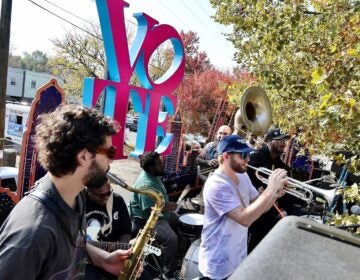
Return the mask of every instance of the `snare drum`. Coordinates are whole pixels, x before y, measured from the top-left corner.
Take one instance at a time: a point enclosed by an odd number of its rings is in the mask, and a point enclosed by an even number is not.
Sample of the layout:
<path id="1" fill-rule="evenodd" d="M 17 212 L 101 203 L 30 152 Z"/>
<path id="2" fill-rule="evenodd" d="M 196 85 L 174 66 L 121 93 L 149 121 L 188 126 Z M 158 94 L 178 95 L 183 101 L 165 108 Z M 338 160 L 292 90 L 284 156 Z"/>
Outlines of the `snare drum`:
<path id="1" fill-rule="evenodd" d="M 202 214 L 194 213 L 186 213 L 188 214 L 184 214 L 179 217 L 179 233 L 184 234 L 189 236 L 193 236 L 198 238 L 201 236 L 201 232 L 203 227 L 203 216 Z"/>

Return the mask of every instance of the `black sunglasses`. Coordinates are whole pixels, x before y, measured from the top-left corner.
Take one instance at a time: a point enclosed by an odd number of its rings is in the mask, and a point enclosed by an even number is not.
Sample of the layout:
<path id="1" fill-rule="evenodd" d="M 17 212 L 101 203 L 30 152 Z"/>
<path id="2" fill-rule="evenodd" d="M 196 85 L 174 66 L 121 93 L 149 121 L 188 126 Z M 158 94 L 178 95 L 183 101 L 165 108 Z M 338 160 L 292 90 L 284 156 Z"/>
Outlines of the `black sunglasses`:
<path id="1" fill-rule="evenodd" d="M 96 153 L 101 154 L 105 154 L 109 159 L 113 160 L 115 157 L 117 150 L 118 149 L 114 146 L 112 146 L 108 148 L 104 147 L 99 147 L 96 151 Z"/>
<path id="2" fill-rule="evenodd" d="M 243 160 L 244 159 L 245 159 L 250 156 L 250 152 L 231 152 L 228 154 L 239 154 Z"/>

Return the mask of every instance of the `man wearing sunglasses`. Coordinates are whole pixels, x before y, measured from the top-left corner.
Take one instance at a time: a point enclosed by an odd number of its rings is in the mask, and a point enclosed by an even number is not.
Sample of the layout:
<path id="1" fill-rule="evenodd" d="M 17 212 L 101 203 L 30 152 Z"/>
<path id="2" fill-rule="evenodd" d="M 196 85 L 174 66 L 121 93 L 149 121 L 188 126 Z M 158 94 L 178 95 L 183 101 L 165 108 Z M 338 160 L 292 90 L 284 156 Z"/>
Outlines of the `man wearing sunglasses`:
<path id="1" fill-rule="evenodd" d="M 16 205 L 0 230 L 0 259 L 2 279 L 68 279 L 82 274 L 79 264 L 82 256 L 87 255 L 88 261 L 112 274 L 117 275 L 122 270 L 125 260 L 132 250 L 119 250 L 109 253 L 86 243 L 85 238 L 85 204 L 83 192 L 85 186 L 104 177 L 114 157 L 116 150 L 112 145 L 112 137 L 119 129 L 118 125 L 95 110 L 72 105 L 63 105 L 51 113 L 42 115 L 38 121 L 35 138 L 38 161 L 48 172 L 43 178 L 36 182 L 32 192 Z"/>
<path id="2" fill-rule="evenodd" d="M 276 169 L 269 178 L 269 187 L 260 195 L 251 183 L 250 179 L 246 173 L 249 159 L 249 154 L 252 150 L 240 136 L 236 135 L 231 135 L 223 138 L 219 143 L 217 147 L 219 166 L 213 174 L 208 179 L 205 184 L 203 192 L 204 198 L 204 222 L 199 251 L 199 269 L 203 277 L 199 279 L 225 279 L 231 275 L 239 265 L 247 257 L 247 228 L 266 211 L 271 207 L 277 198 L 283 194 L 282 189 L 286 180 L 286 171 L 282 169 Z"/>
<path id="3" fill-rule="evenodd" d="M 106 176 L 103 176 L 101 180 L 92 182 L 87 185 L 86 194 L 86 219 L 89 238 L 96 241 L 103 241 L 116 242 L 129 243 L 131 236 L 131 221 L 125 201 L 119 194 L 113 192 L 113 190 Z"/>
<path id="4" fill-rule="evenodd" d="M 109 247 L 114 248 L 124 246 L 125 248 L 131 239 L 131 221 L 125 201 L 120 194 L 114 192 L 106 176 L 104 176 L 97 181 L 89 182 L 86 189 L 86 209 L 87 239 L 99 244 L 101 247 L 102 241 L 111 242 Z M 86 267 L 85 279 L 90 280 L 102 279 L 103 276 L 107 279 L 116 279 L 116 277 L 112 277 L 102 270 L 89 264 Z M 149 272 L 145 268 L 138 280 L 148 280 L 153 278 Z"/>

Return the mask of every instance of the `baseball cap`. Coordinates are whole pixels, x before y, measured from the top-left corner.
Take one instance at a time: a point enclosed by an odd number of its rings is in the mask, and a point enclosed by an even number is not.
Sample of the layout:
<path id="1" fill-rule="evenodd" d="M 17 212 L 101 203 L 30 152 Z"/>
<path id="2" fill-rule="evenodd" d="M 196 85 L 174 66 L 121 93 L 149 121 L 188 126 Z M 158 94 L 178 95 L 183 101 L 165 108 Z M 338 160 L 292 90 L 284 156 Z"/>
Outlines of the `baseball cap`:
<path id="1" fill-rule="evenodd" d="M 290 137 L 289 135 L 284 133 L 278 128 L 273 128 L 275 129 L 270 129 L 266 135 L 265 139 L 274 140 L 278 140 L 289 139 Z"/>
<path id="2" fill-rule="evenodd" d="M 255 150 L 253 149 L 246 144 L 246 140 L 237 135 L 230 135 L 225 137 L 221 140 L 220 141 L 217 146 L 217 151 L 219 155 L 220 155 L 226 152 L 229 153 L 247 153 Z"/>

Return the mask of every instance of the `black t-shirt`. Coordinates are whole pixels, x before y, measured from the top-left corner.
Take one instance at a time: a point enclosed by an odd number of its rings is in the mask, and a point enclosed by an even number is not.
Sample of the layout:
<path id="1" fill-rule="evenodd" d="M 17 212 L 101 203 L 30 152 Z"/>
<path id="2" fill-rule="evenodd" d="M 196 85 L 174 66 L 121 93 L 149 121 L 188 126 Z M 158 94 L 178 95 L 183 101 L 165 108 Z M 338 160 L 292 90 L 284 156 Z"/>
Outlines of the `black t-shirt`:
<path id="1" fill-rule="evenodd" d="M 94 203 L 90 200 L 88 196 L 86 198 L 86 220 L 87 224 L 88 236 L 90 239 L 94 239 L 93 231 L 99 232 L 96 239 L 99 241 L 105 241 L 114 242 L 119 241 L 120 236 L 126 234 L 131 234 L 131 222 L 127 207 L 123 199 L 119 194 L 113 193 L 112 225 L 109 230 L 105 231 L 103 235 L 99 231 L 101 227 L 109 223 L 110 219 L 108 215 L 107 210 L 105 206 L 100 206 Z"/>
<path id="2" fill-rule="evenodd" d="M 22 199 L 14 208 L 0 230 L 0 279 L 73 279 L 77 275 L 81 275 L 81 260 L 86 257 L 81 251 L 80 247 L 74 247 L 64 226 L 55 214 L 39 201 L 29 196 Z M 45 193 L 57 206 L 67 224 L 72 240 L 76 240 L 82 227 L 83 199 L 81 193 L 77 198 L 77 205 L 76 209 L 70 208 L 62 198 L 53 184 L 49 175 L 45 175 L 37 184 L 36 190 Z"/>

